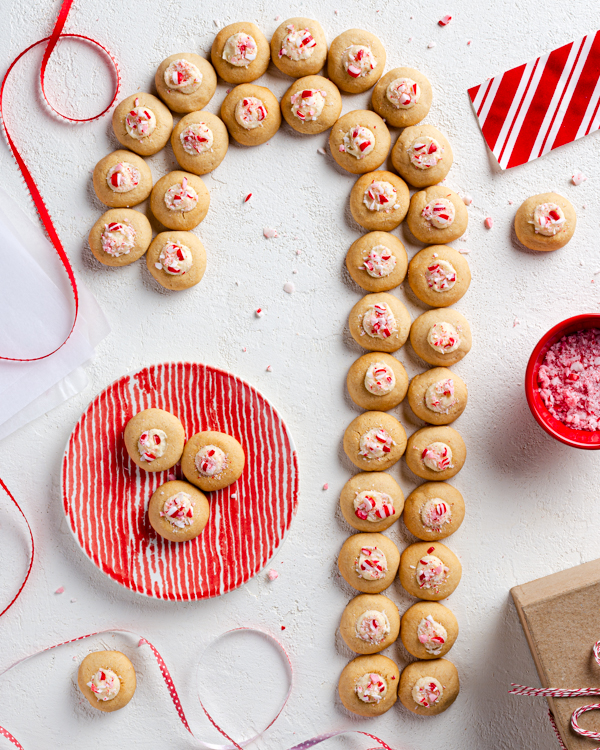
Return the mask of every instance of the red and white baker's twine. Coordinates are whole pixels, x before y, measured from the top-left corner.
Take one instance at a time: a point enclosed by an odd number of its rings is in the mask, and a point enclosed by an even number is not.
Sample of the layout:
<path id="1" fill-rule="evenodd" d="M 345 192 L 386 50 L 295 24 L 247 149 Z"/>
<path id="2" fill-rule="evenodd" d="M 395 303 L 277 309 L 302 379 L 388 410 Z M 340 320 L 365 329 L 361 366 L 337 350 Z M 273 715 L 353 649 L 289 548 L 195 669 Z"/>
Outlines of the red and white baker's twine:
<path id="1" fill-rule="evenodd" d="M 552 688 L 533 688 L 511 683 L 512 690 L 508 692 L 515 695 L 543 697 L 565 698 L 578 697 L 600 696 L 600 687 L 595 687 L 576 689 Z M 590 730 L 586 730 L 579 726 L 578 720 L 580 716 L 587 712 L 595 710 L 600 710 L 600 703 L 596 703 L 582 706 L 573 711 L 571 718 L 571 724 L 573 731 L 582 736 L 595 740 L 600 740 L 600 732 L 595 732 Z M 593 654 L 596 662 L 600 667 L 600 640 L 593 645 Z M 554 729 L 561 744 L 564 747 L 554 720 L 554 717 L 550 714 L 551 719 Z M 600 747 L 594 749 L 600 750 Z"/>
<path id="2" fill-rule="evenodd" d="M 0 88 L 0 118 L 6 139 L 31 195 L 36 209 L 47 233 L 61 261 L 69 280 L 74 298 L 74 312 L 72 326 L 66 338 L 58 347 L 47 353 L 31 358 L 23 358 L 0 356 L 0 360 L 19 361 L 37 361 L 49 357 L 64 346 L 69 339 L 76 325 L 79 307 L 79 296 L 74 272 L 41 194 L 33 178 L 10 133 L 3 109 L 3 100 L 6 83 L 15 65 L 31 50 L 41 44 L 46 44 L 45 50 L 40 70 L 41 93 L 46 104 L 55 115 L 70 123 L 82 123 L 96 120 L 107 114 L 117 100 L 121 84 L 121 78 L 118 63 L 110 51 L 98 41 L 83 35 L 62 32 L 70 10 L 73 0 L 64 0 L 51 35 L 36 42 L 25 49 L 13 60 L 3 78 Z M 86 118 L 73 118 L 62 113 L 50 102 L 45 91 L 45 77 L 48 61 L 59 40 L 67 38 L 87 42 L 96 46 L 108 57 L 114 68 L 116 80 L 114 94 L 110 104 L 99 114 Z"/>

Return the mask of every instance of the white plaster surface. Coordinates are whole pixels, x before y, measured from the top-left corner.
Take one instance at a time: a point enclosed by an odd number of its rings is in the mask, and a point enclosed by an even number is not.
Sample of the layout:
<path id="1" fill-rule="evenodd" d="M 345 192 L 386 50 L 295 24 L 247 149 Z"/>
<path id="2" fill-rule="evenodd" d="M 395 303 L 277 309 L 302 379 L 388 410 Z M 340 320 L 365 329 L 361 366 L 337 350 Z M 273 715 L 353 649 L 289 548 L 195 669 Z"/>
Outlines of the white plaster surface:
<path id="1" fill-rule="evenodd" d="M 353 472 L 340 447 L 344 429 L 358 412 L 345 393 L 345 371 L 362 352 L 347 334 L 346 315 L 362 294 L 343 269 L 346 250 L 361 232 L 348 215 L 348 194 L 355 180 L 317 150 L 327 144 L 327 135 L 299 137 L 286 126 L 267 144 L 251 150 L 232 144 L 223 164 L 206 179 L 212 201 L 209 215 L 197 230 L 208 251 L 208 268 L 202 284 L 188 293 L 166 293 L 151 280 L 142 261 L 121 270 L 102 267 L 91 257 L 85 236 L 103 210 L 90 185 L 96 161 L 117 146 L 108 119 L 74 127 L 52 119 L 39 105 L 35 75 L 42 54 L 40 47 L 21 65 L 7 92 L 8 120 L 45 197 L 76 272 L 96 296 L 113 328 L 88 369 L 91 382 L 85 391 L 1 443 L 0 473 L 28 514 L 36 539 L 37 556 L 30 582 L 18 603 L 0 622 L 0 669 L 31 651 L 101 628 L 124 627 L 146 636 L 159 648 L 171 669 L 190 720 L 204 740 L 220 742 L 202 720 L 194 686 L 197 663 L 204 648 L 221 632 L 239 625 L 257 625 L 281 637 L 296 669 L 294 689 L 284 714 L 255 747 L 282 750 L 317 733 L 343 727 L 364 729 L 385 738 L 395 750 L 554 748 L 543 701 L 508 697 L 508 683 L 539 684 L 509 593 L 511 586 L 598 557 L 600 532 L 596 519 L 599 473 L 598 454 L 565 448 L 542 432 L 528 412 L 523 391 L 524 370 L 531 349 L 545 331 L 567 316 L 599 309 L 600 265 L 597 244 L 599 134 L 595 133 L 523 167 L 503 173 L 488 156 L 466 93 L 468 86 L 600 27 L 600 9 L 586 0 L 531 2 L 369 0 L 351 9 L 333 0 L 290 6 L 267 0 L 226 5 L 216 0 L 118 3 L 76 0 L 66 30 L 94 36 L 115 52 L 123 73 L 123 95 L 152 87 L 155 66 L 168 54 L 192 50 L 207 54 L 218 27 L 244 18 L 257 22 L 269 38 L 281 19 L 302 13 L 320 20 L 330 41 L 346 28 L 363 27 L 379 35 L 388 50 L 387 70 L 402 64 L 420 68 L 434 83 L 434 103 L 427 120 L 449 135 L 456 159 L 447 183 L 473 195 L 468 238 L 453 245 L 469 250 L 473 286 L 456 307 L 470 319 L 474 335 L 473 350 L 455 369 L 469 385 L 470 403 L 456 425 L 468 444 L 468 463 L 452 483 L 465 495 L 467 514 L 462 528 L 447 542 L 464 563 L 463 581 L 448 603 L 459 619 L 461 634 L 449 657 L 459 666 L 462 691 L 451 711 L 430 720 L 415 717 L 400 705 L 372 722 L 349 715 L 337 701 L 337 677 L 351 656 L 336 632 L 341 611 L 354 593 L 337 575 L 336 554 L 350 532 L 337 509 L 338 492 Z M 214 601 L 178 604 L 145 600 L 111 582 L 83 556 L 70 534 L 61 509 L 59 474 L 63 449 L 70 432 L 91 398 L 121 374 L 164 360 L 197 360 L 228 369 L 258 387 L 283 414 L 299 445 L 300 507 L 288 538 L 273 562 L 281 577 L 269 583 L 264 572 L 238 590 Z M 30 750 L 49 747 L 194 748 L 178 719 L 148 649 L 137 650 L 137 639 L 110 635 L 36 658 L 0 679 L 0 721 Z M 85 706 L 73 685 L 77 664 L 87 650 L 104 643 L 130 653 L 140 676 L 135 699 L 126 710 L 107 717 Z M 566 249 L 547 255 L 529 253 L 517 245 L 511 224 L 517 207 L 527 196 L 553 189 L 571 199 L 579 216 L 576 234 Z M 64 43 L 49 67 L 48 89 L 65 112 L 90 116 L 106 103 L 110 82 L 105 64 L 83 45 Z M 51 32 L 58 3 L 2 1 L 0 64 L 2 70 L 22 48 Z M 217 666 L 202 683 L 221 698 L 217 716 L 229 731 L 246 737 L 252 726 L 253 701 L 276 690 L 284 678 L 259 672 L 241 684 L 248 690 L 228 702 Z M 25 562 L 22 528 L 4 501 L 0 505 L 2 596 L 7 597 Z M 0 180 L 26 210 L 36 218 L 5 142 L 0 145 Z M 176 165 L 170 148 L 149 159 L 155 179 Z M 374 742 L 355 736 L 328 741 L 327 749 L 363 750 Z M 261 81 L 280 97 L 291 82 L 272 67 Z M 418 482 L 402 462 L 390 471 L 408 493 Z M 395 292 L 417 316 L 423 309 L 405 284 Z M 413 375 L 423 368 L 408 346 L 397 355 Z M 402 548 L 412 540 L 400 521 L 386 533 Z M 344 97 L 344 112 L 366 106 L 371 94 Z M 405 404 L 395 411 L 410 433 L 419 425 Z M 387 592 L 404 611 L 411 602 L 396 583 Z M 403 667 L 410 658 L 398 644 L 385 652 Z M 578 188 L 569 184 L 573 169 L 581 169 L 590 178 Z M 221 83 L 208 109 L 217 113 L 227 87 Z M 411 256 L 419 247 L 399 228 Z M 264 239 L 263 227 L 277 228 L 278 239 Z M 446 29 L 436 23 L 445 12 L 454 15 Z M 297 291 L 286 295 L 282 285 L 292 280 Z M 488 214 L 495 221 L 492 231 L 482 224 Z M 252 312 L 259 306 L 267 312 L 260 320 Z"/>

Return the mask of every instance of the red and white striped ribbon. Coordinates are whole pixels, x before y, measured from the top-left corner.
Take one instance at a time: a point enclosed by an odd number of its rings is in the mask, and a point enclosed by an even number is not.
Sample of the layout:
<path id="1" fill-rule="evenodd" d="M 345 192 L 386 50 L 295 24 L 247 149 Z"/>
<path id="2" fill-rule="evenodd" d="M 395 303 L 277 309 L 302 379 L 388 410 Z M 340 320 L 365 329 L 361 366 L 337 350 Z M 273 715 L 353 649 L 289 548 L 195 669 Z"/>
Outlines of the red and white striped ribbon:
<path id="1" fill-rule="evenodd" d="M 528 63 L 516 67 L 469 89 L 468 93 L 487 144 L 502 168 L 507 169 L 533 160 L 560 146 L 580 138 L 600 128 L 600 30 L 554 50 Z"/>
<path id="2" fill-rule="evenodd" d="M 577 689 L 553 688 L 533 688 L 511 683 L 512 689 L 508 693 L 514 695 L 562 698 L 600 696 L 600 687 L 593 687 Z M 600 710 L 600 702 L 579 707 L 571 714 L 571 724 L 573 731 L 582 736 L 595 740 L 600 740 L 600 732 L 595 732 L 590 730 L 586 730 L 579 726 L 578 720 L 584 713 L 595 710 Z M 600 640 L 594 644 L 592 651 L 596 662 L 600 667 Z M 563 749 L 564 745 L 561 738 L 553 716 L 550 714 L 552 724 Z M 600 747 L 593 749 L 600 750 Z"/>
<path id="3" fill-rule="evenodd" d="M 23 511 L 1 478 L 0 479 L 0 485 L 16 508 L 24 520 L 28 530 L 31 544 L 31 549 L 29 557 L 29 565 L 23 580 L 18 590 L 11 600 L 0 612 L 0 617 L 6 613 L 13 605 L 22 592 L 29 578 L 32 569 L 35 553 L 35 547 L 33 535 L 31 527 Z"/>

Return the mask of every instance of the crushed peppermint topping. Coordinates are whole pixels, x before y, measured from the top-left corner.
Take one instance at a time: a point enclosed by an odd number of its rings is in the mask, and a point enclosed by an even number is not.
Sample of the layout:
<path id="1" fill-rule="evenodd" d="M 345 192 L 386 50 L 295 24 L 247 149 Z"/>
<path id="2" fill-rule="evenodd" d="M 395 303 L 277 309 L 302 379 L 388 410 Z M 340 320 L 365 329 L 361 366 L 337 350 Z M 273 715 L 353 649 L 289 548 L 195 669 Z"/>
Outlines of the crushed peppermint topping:
<path id="1" fill-rule="evenodd" d="M 434 412 L 441 414 L 448 414 L 451 408 L 457 404 L 458 400 L 455 396 L 455 390 L 452 378 L 438 381 L 431 384 L 427 389 L 425 395 L 425 401 L 427 408 Z"/>
<path id="2" fill-rule="evenodd" d="M 159 258 L 160 262 L 155 264 L 159 270 L 164 270 L 167 274 L 175 276 L 176 275 L 181 276 L 188 272 L 191 268 L 193 263 L 193 257 L 190 249 L 186 246 L 176 241 L 166 243 L 160 253 Z"/>
<path id="3" fill-rule="evenodd" d="M 377 703 L 384 698 L 387 692 L 387 684 L 385 679 L 382 675 L 375 673 L 366 673 L 357 680 L 355 687 L 355 693 L 360 700 L 366 703 Z"/>
<path id="4" fill-rule="evenodd" d="M 445 198 L 438 198 L 426 204 L 420 215 L 433 227 L 439 229 L 445 229 L 451 226 L 455 218 L 455 208 L 453 202 Z"/>
<path id="5" fill-rule="evenodd" d="M 443 693 L 443 688 L 440 682 L 435 678 L 426 676 L 417 680 L 412 690 L 412 696 L 414 701 L 420 706 L 427 708 L 433 706 L 440 701 Z"/>
<path id="6" fill-rule="evenodd" d="M 253 37 L 242 32 L 239 32 L 229 37 L 226 42 L 223 49 L 222 58 L 229 63 L 237 67 L 247 67 L 256 59 L 258 50 L 257 44 Z"/>
<path id="7" fill-rule="evenodd" d="M 355 562 L 355 569 L 359 578 L 370 580 L 379 580 L 385 577 L 388 570 L 387 560 L 384 552 L 377 547 L 372 547 L 362 547 L 359 556 Z"/>
<path id="8" fill-rule="evenodd" d="M 395 255 L 390 249 L 383 245 L 377 245 L 369 250 L 368 255 L 363 256 L 363 264 L 359 266 L 359 270 L 365 270 L 370 277 L 377 278 L 381 278 L 390 275 L 396 267 L 397 260 Z"/>
<path id="9" fill-rule="evenodd" d="M 203 77 L 197 66 L 184 59 L 177 59 L 170 63 L 164 73 L 164 81 L 168 89 L 171 89 L 184 94 L 189 94 L 193 93 L 198 89 L 202 82 Z"/>
<path id="10" fill-rule="evenodd" d="M 179 137 L 182 146 L 185 152 L 191 155 L 201 154 L 212 150 L 214 139 L 213 133 L 206 123 L 202 122 L 198 123 L 193 123 L 184 128 Z"/>
<path id="11" fill-rule="evenodd" d="M 195 457 L 194 462 L 197 470 L 200 475 L 206 477 L 214 477 L 219 475 L 224 471 L 228 464 L 228 456 L 222 449 L 215 445 L 209 444 L 200 448 Z"/>
<path id="12" fill-rule="evenodd" d="M 549 348 L 538 371 L 539 392 L 549 412 L 562 423 L 574 429 L 580 430 L 595 431 L 600 429 L 600 329 L 594 328 L 581 330 L 565 336 Z"/>
<path id="13" fill-rule="evenodd" d="M 90 681 L 86 684 L 98 700 L 107 701 L 114 699 L 118 694 L 121 688 L 120 680 L 117 674 L 113 671 L 107 668 L 101 668 L 93 675 Z"/>
<path id="14" fill-rule="evenodd" d="M 359 519 L 374 522 L 378 522 L 394 515 L 395 511 L 392 498 L 386 493 L 375 491 L 364 491 L 356 494 L 353 502 L 354 504 L 355 514 Z"/>
<path id="15" fill-rule="evenodd" d="M 358 455 L 368 460 L 377 460 L 382 458 L 391 452 L 392 448 L 396 443 L 388 432 L 383 427 L 375 427 L 360 435 Z"/>
<path id="16" fill-rule="evenodd" d="M 139 184 L 141 177 L 139 170 L 128 162 L 119 162 L 110 168 L 107 173 L 106 179 L 109 186 L 113 192 L 120 193 L 131 191 Z"/>
<path id="17" fill-rule="evenodd" d="M 485 224 L 486 229 L 492 229 L 494 224 L 494 221 L 492 217 L 486 217 L 484 221 L 484 226 Z"/>
<path id="18" fill-rule="evenodd" d="M 417 627 L 417 637 L 419 641 L 424 647 L 429 654 L 436 656 L 440 655 L 447 640 L 447 632 L 443 625 L 438 622 L 430 615 L 422 619 Z"/>
<path id="19" fill-rule="evenodd" d="M 545 236 L 553 236 L 562 231 L 566 220 L 562 209 L 557 203 L 543 203 L 535 207 L 533 214 L 533 219 L 527 223 L 533 224 L 535 233 Z"/>
<path id="20" fill-rule="evenodd" d="M 446 502 L 440 498 L 430 498 L 423 505 L 420 512 L 420 516 L 423 526 L 433 531 L 439 532 L 442 526 L 451 522 L 452 516 L 451 506 Z"/>
<path id="21" fill-rule="evenodd" d="M 379 396 L 388 394 L 395 388 L 396 382 L 395 374 L 392 368 L 380 362 L 376 362 L 368 366 L 364 379 L 364 386 L 369 393 Z"/>
<path id="22" fill-rule="evenodd" d="M 397 109 L 407 109 L 411 108 L 417 104 L 420 98 L 421 90 L 418 84 L 413 79 L 401 77 L 390 82 L 387 87 L 386 92 L 386 97 L 391 104 Z"/>
<path id="23" fill-rule="evenodd" d="M 436 292 L 443 292 L 452 288 L 455 284 L 457 280 L 457 274 L 455 268 L 449 261 L 443 260 L 433 260 L 428 266 L 425 272 L 425 278 L 428 288 Z"/>
<path id="24" fill-rule="evenodd" d="M 450 570 L 443 562 L 440 558 L 432 554 L 425 554 L 419 561 L 415 570 L 415 574 L 418 584 L 421 589 L 432 589 L 437 593 L 439 590 L 439 586 L 446 582 L 449 576 Z"/>
<path id="25" fill-rule="evenodd" d="M 369 187 L 365 191 L 363 201 L 368 210 L 380 212 L 379 211 L 389 212 L 400 207 L 397 203 L 397 192 L 394 186 L 390 182 L 373 180 Z"/>
<path id="26" fill-rule="evenodd" d="M 434 138 L 427 136 L 418 136 L 410 145 L 407 150 L 407 154 L 412 165 L 419 169 L 426 169 L 436 166 L 443 157 L 444 149 L 442 145 Z"/>
<path id="27" fill-rule="evenodd" d="M 346 48 L 342 54 L 342 63 L 347 73 L 353 78 L 359 78 L 368 75 L 375 67 L 377 62 L 370 47 L 363 45 L 352 45 Z"/>
<path id="28" fill-rule="evenodd" d="M 458 349 L 461 343 L 461 339 L 457 330 L 452 324 L 441 320 L 440 322 L 434 323 L 429 332 L 427 338 L 429 344 L 433 350 L 441 354 L 451 353 Z"/>
<path id="29" fill-rule="evenodd" d="M 424 465 L 432 471 L 441 472 L 454 467 L 452 463 L 452 450 L 448 445 L 440 441 L 435 441 L 424 448 L 421 454 L 421 459 Z"/>
<path id="30" fill-rule="evenodd" d="M 322 112 L 325 103 L 326 91 L 314 89 L 304 89 L 297 92 L 291 96 L 291 110 L 294 115 L 302 121 L 314 121 L 318 119 Z"/>
<path id="31" fill-rule="evenodd" d="M 152 110 L 147 107 L 137 107 L 128 112 L 125 118 L 125 125 L 128 135 L 136 140 L 140 140 L 151 135 L 156 128 L 156 118 Z"/>
<path id="32" fill-rule="evenodd" d="M 282 41 L 282 44 L 278 54 L 279 58 L 286 56 L 295 61 L 304 60 L 310 58 L 314 52 L 317 45 L 316 41 L 313 37 L 308 28 L 296 30 L 293 24 L 289 24 L 287 28 L 288 33 Z"/>
<path id="33" fill-rule="evenodd" d="M 378 645 L 384 641 L 386 637 L 391 631 L 389 620 L 385 612 L 374 610 L 367 610 L 360 615 L 356 621 L 356 637 L 366 642 L 374 645 Z"/>
<path id="34" fill-rule="evenodd" d="M 375 144 L 375 137 L 370 129 L 357 125 L 345 133 L 343 140 L 343 148 L 340 144 L 340 150 L 358 159 L 362 159 L 373 151 Z"/>
<path id="35" fill-rule="evenodd" d="M 238 124 L 242 127 L 249 130 L 261 127 L 268 114 L 267 108 L 262 100 L 256 97 L 245 97 L 237 102 L 235 109 L 235 118 Z"/>
<path id="36" fill-rule="evenodd" d="M 167 520 L 173 526 L 179 529 L 182 529 L 193 524 L 194 506 L 191 496 L 187 493 L 183 492 L 178 492 L 166 500 L 159 515 Z"/>
<path id="37" fill-rule="evenodd" d="M 137 446 L 141 461 L 149 463 L 164 455 L 167 445 L 167 434 L 162 430 L 153 428 L 142 432 L 138 440 Z"/>
<path id="38" fill-rule="evenodd" d="M 578 186 L 588 179 L 581 171 L 575 170 L 571 178 L 572 185 Z"/>
<path id="39" fill-rule="evenodd" d="M 452 19 L 452 15 L 445 15 L 438 21 L 438 25 L 443 27 L 449 24 Z"/>
<path id="40" fill-rule="evenodd" d="M 185 176 L 180 183 L 176 183 L 169 188 L 165 193 L 164 198 L 164 202 L 167 208 L 171 211 L 180 211 L 184 213 L 191 211 L 196 207 L 199 199 L 198 195 L 194 188 L 189 185 Z"/>
<path id="41" fill-rule="evenodd" d="M 396 320 L 394 315 L 387 303 L 376 303 L 367 308 L 362 318 L 362 327 L 364 332 L 371 337 L 383 339 L 388 338 L 397 332 L 398 328 Z"/>
<path id="42" fill-rule="evenodd" d="M 135 246 L 136 232 L 133 226 L 127 221 L 119 221 L 105 224 L 101 236 L 101 245 L 103 252 L 113 257 L 118 257 L 128 254 Z"/>

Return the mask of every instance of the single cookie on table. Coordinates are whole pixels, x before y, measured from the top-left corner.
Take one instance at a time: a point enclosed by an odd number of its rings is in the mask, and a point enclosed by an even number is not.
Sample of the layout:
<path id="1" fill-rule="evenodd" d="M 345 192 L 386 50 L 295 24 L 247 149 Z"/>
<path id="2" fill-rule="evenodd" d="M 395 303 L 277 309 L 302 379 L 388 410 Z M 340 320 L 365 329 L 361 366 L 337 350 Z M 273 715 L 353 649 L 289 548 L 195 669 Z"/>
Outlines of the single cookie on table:
<path id="1" fill-rule="evenodd" d="M 370 411 L 362 414 L 355 418 L 346 429 L 343 439 L 343 446 L 347 456 L 358 468 L 364 471 L 383 471 L 397 462 L 403 454 L 407 443 L 405 430 L 399 421 L 394 417 L 384 412 Z"/>
<path id="2" fill-rule="evenodd" d="M 148 508 L 148 518 L 151 525 L 158 534 L 170 541 L 177 542 L 189 541 L 197 537 L 203 530 L 208 522 L 210 514 L 210 507 L 206 496 L 198 489 L 187 482 L 175 480 L 166 482 L 156 489 L 150 500 Z"/>
<path id="3" fill-rule="evenodd" d="M 397 687 L 399 683 L 399 671 L 397 665 L 389 658 L 379 654 L 358 656 L 347 665 L 342 672 L 339 680 L 338 689 L 340 700 L 346 709 L 358 715 L 368 717 L 379 716 L 388 711 L 397 701 Z"/>
<path id="4" fill-rule="evenodd" d="M 303 134 L 317 134 L 323 132 L 332 126 L 338 120 L 342 107 L 341 95 L 335 84 L 322 76 L 310 75 L 295 81 L 285 93 L 281 101 L 281 113 L 288 124 L 295 130 Z"/>
<path id="5" fill-rule="evenodd" d="M 468 263 L 462 254 L 447 245 L 432 245 L 421 250 L 413 258 L 408 267 L 408 280 L 411 288 L 415 294 L 421 301 L 434 307 L 446 307 L 453 304 L 462 298 L 468 289 L 471 281 L 471 275 Z"/>
<path id="6" fill-rule="evenodd" d="M 359 533 L 352 536 L 344 542 L 338 557 L 338 568 L 343 578 L 354 588 L 364 593 L 378 593 L 390 586 L 396 575 L 400 561 L 400 554 L 395 544 L 387 537 L 378 533 Z"/>
<path id="7" fill-rule="evenodd" d="M 185 439 L 185 432 L 182 424 L 178 417 L 164 410 L 155 408 L 150 408 L 140 412 L 131 418 L 127 423 L 124 430 L 124 441 L 126 449 L 132 461 L 139 467 L 147 471 L 153 472 L 162 471 L 173 467 L 181 458 L 183 451 Z"/>
<path id="8" fill-rule="evenodd" d="M 367 110 L 355 110 L 345 114 L 334 124 L 329 137 L 329 145 L 332 156 L 339 166 L 352 174 L 363 174 L 377 169 L 386 160 L 391 144 L 391 137 L 388 129 L 382 118 L 374 112 Z"/>
<path id="9" fill-rule="evenodd" d="M 372 94 L 372 107 L 390 126 L 403 128 L 415 125 L 422 121 L 427 115 L 430 109 L 432 101 L 432 89 L 429 80 L 418 70 L 408 67 L 400 67 L 392 70 L 385 74 L 377 83 Z"/>
<path id="10" fill-rule="evenodd" d="M 136 673 L 131 661 L 122 653 L 118 651 L 97 651 L 89 654 L 84 658 L 79 667 L 77 679 L 79 689 L 92 707 L 104 712 L 113 712 L 126 706 L 132 698 L 136 688 Z"/>
<path id="11" fill-rule="evenodd" d="M 327 56 L 327 43 L 324 31 L 318 21 L 302 17 L 293 17 L 281 23 L 274 33 L 270 44 L 271 58 L 274 64 L 281 72 L 295 78 L 318 74 L 324 66 Z"/>
<path id="12" fill-rule="evenodd" d="M 229 138 L 226 126 L 218 116 L 205 111 L 197 111 L 184 116 L 175 127 L 171 136 L 171 145 L 175 156 L 182 169 L 197 175 L 203 175 L 212 171 L 222 162 L 227 152 L 229 144 Z"/>
<path id="13" fill-rule="evenodd" d="M 269 140 L 279 129 L 281 122 L 281 113 L 278 101 L 269 89 L 251 84 L 243 84 L 236 87 L 227 95 L 222 104 L 220 112 L 232 138 L 242 145 L 251 146 L 259 145 Z"/>
<path id="14" fill-rule="evenodd" d="M 216 91 L 217 81 L 217 76 L 213 67 L 207 60 L 194 53 L 179 53 L 170 56 L 161 62 L 155 74 L 155 84 L 158 94 L 172 111 L 179 113 L 187 113 L 201 110 L 206 106 Z"/>
<path id="15" fill-rule="evenodd" d="M 102 215 L 94 225 L 90 231 L 88 239 L 91 251 L 97 260 L 106 266 L 123 266 L 133 263 L 143 255 L 149 247 L 152 237 L 152 231 L 150 223 L 143 213 L 131 209 L 123 208 L 109 210 Z"/>
<path id="16" fill-rule="evenodd" d="M 433 126 L 425 124 L 405 128 L 399 137 L 392 151 L 391 155 L 393 166 L 404 179 L 411 185 L 418 188 L 434 185 L 442 181 L 448 173 L 453 163 L 453 153 L 449 142 L 445 136 Z"/>
<path id="17" fill-rule="evenodd" d="M 188 172 L 180 171 L 172 171 L 159 179 L 152 189 L 150 201 L 150 206 L 153 216 L 166 227 L 175 230 L 191 230 L 204 220 L 208 211 L 210 203 L 210 194 L 201 178 Z"/>
<path id="18" fill-rule="evenodd" d="M 402 242 L 396 237 L 388 232 L 374 231 L 361 236 L 351 245 L 346 256 L 346 266 L 350 275 L 355 282 L 364 289 L 370 292 L 385 292 L 394 288 L 403 282 L 408 268 L 408 258 L 406 250 Z"/>
<path id="19" fill-rule="evenodd" d="M 439 245 L 451 242 L 459 238 L 465 233 L 468 223 L 468 212 L 466 206 L 457 193 L 442 185 L 433 185 L 412 195 L 406 221 L 409 229 L 418 241 L 430 244 Z"/>
<path id="20" fill-rule="evenodd" d="M 230 435 L 215 431 L 198 432 L 188 440 L 184 448 L 181 464 L 182 470 L 187 480 L 204 491 L 210 491 L 222 489 L 232 484 L 239 479 L 244 469 L 245 463 L 245 454 L 240 442 Z"/>
<path id="21" fill-rule="evenodd" d="M 577 220 L 575 211 L 569 200 L 554 192 L 550 192 L 533 196 L 524 201 L 517 211 L 514 224 L 517 237 L 522 244 L 529 249 L 539 251 L 551 251 L 561 248 L 567 244 L 573 235 Z"/>
<path id="22" fill-rule="evenodd" d="M 413 473 L 424 479 L 432 481 L 443 481 L 456 475 L 462 468 L 466 459 L 466 446 L 460 434 L 454 429 L 448 426 L 433 426 L 419 429 L 409 437 L 406 452 L 406 463 Z"/>
<path id="23" fill-rule="evenodd" d="M 403 520 L 407 528 L 414 536 L 425 541 L 436 541 L 447 537 L 454 533 L 462 524 L 465 513 L 465 505 L 461 493 L 452 486 L 444 482 L 435 481 L 425 483 L 419 486 L 409 495 L 404 506 Z"/>
<path id="24" fill-rule="evenodd" d="M 402 302 L 389 293 L 366 294 L 361 300 L 354 305 L 349 315 L 349 329 L 352 336 L 357 343 L 364 348 L 373 351 L 394 352 L 403 346 L 407 339 L 411 328 L 410 314 Z"/>
<path id="25" fill-rule="evenodd" d="M 401 555 L 399 576 L 401 584 L 408 593 L 423 600 L 434 601 L 444 599 L 454 592 L 460 582 L 462 574 L 462 567 L 458 558 L 450 549 L 440 542 L 418 542 L 407 547 Z"/>
<path id="26" fill-rule="evenodd" d="M 169 139 L 173 126 L 173 118 L 170 111 L 159 99 L 152 95 L 144 92 L 139 92 L 128 97 L 119 103 L 113 113 L 112 120 L 113 129 L 117 139 L 122 145 L 140 155 L 146 156 L 155 154 L 165 146 Z"/>
<path id="27" fill-rule="evenodd" d="M 212 63 L 219 76 L 228 83 L 233 84 L 248 83 L 255 80 L 264 74 L 268 68 L 270 57 L 270 46 L 262 31 L 252 22 L 237 22 L 224 27 L 215 37 L 211 50 L 211 57 Z"/>
<path id="28" fill-rule="evenodd" d="M 360 654 L 371 654 L 379 652 L 391 645 L 397 640 L 400 627 L 400 619 L 397 606 L 386 596 L 379 594 L 360 594 L 349 602 L 342 615 L 340 625 L 340 634 L 349 648 Z"/>
<path id="29" fill-rule="evenodd" d="M 410 654 L 421 660 L 430 660 L 444 656 L 453 646 L 458 636 L 459 629 L 457 619 L 450 609 L 437 602 L 417 602 L 404 613 L 401 621 L 400 636 L 404 646 Z"/>
<path id="30" fill-rule="evenodd" d="M 328 55 L 327 68 L 328 77 L 343 91 L 349 93 L 361 93 L 372 87 L 382 75 L 385 67 L 386 57 L 385 49 L 378 37 L 367 31 L 359 29 L 350 29 L 337 36 L 331 44 Z"/>
<path id="31" fill-rule="evenodd" d="M 383 531 L 393 524 L 401 516 L 404 505 L 404 496 L 401 489 L 397 483 L 390 475 L 383 472 L 365 472 L 353 476 L 344 486 L 340 494 L 340 508 L 345 519 L 352 527 L 360 531 L 369 532 L 379 532 Z"/>
<path id="32" fill-rule="evenodd" d="M 463 412 L 466 407 L 468 395 L 467 386 L 461 378 L 447 368 L 437 367 L 416 375 L 412 380 L 408 388 L 408 402 L 415 415 L 424 421 L 436 425 L 446 425 L 456 420 Z"/>
<path id="33" fill-rule="evenodd" d="M 448 709 L 457 698 L 459 691 L 459 682 L 458 671 L 453 663 L 445 659 L 435 659 L 437 660 L 412 662 L 405 667 L 400 678 L 398 696 L 403 705 L 412 712 L 421 716 L 430 716 L 437 715 Z"/>
<path id="34" fill-rule="evenodd" d="M 359 178 L 353 187 L 350 196 L 350 210 L 355 221 L 361 226 L 369 230 L 391 231 L 399 225 L 406 215 L 409 205 L 409 189 L 405 182 L 392 172 L 381 170 L 365 174 Z"/>
<path id="35" fill-rule="evenodd" d="M 174 291 L 187 289 L 199 283 L 204 275 L 207 261 L 204 246 L 197 236 L 190 232 L 169 231 L 160 233 L 154 238 L 147 252 L 146 261 L 149 272 L 157 282 L 167 289 Z"/>
<path id="36" fill-rule="evenodd" d="M 415 353 L 430 365 L 443 366 L 450 366 L 462 360 L 471 349 L 472 340 L 470 327 L 465 317 L 454 309 L 445 308 L 427 311 L 418 317 L 412 324 L 410 332 L 410 341 Z"/>
<path id="37" fill-rule="evenodd" d="M 112 208 L 122 208 L 135 206 L 147 199 L 152 190 L 153 183 L 152 174 L 146 162 L 139 156 L 130 151 L 122 150 L 117 150 L 106 156 L 96 164 L 93 174 L 93 185 L 96 195 L 101 202 Z"/>
<path id="38" fill-rule="evenodd" d="M 349 394 L 352 399 L 357 405 L 366 410 L 387 411 L 397 406 L 405 397 L 408 389 L 408 378 L 405 368 L 397 359 L 386 353 L 375 352 L 364 355 L 354 362 L 349 370 L 346 381 Z"/>

